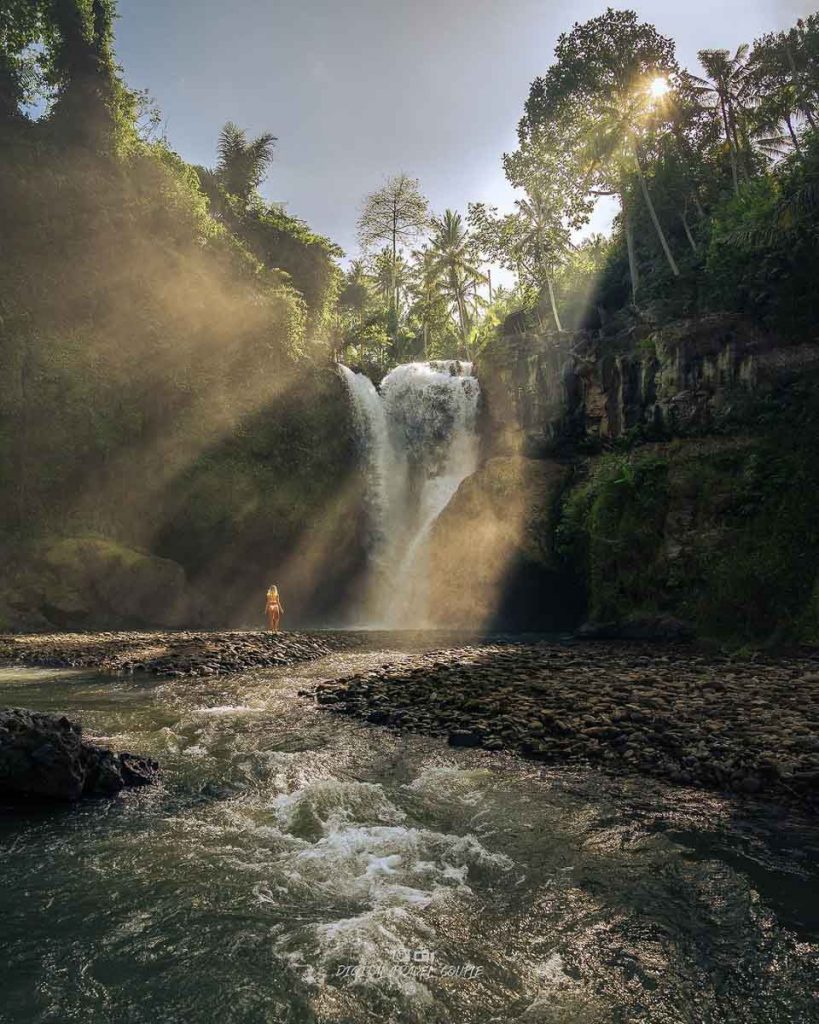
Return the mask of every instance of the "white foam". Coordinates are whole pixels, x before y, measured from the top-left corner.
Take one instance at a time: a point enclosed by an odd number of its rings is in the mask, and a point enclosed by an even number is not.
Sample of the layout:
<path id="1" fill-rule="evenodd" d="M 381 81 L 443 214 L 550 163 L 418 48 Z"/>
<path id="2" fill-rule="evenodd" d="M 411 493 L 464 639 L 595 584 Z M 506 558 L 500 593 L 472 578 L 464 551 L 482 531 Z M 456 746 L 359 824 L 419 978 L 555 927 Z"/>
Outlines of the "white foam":
<path id="1" fill-rule="evenodd" d="M 204 707 L 193 709 L 192 713 L 197 714 L 216 715 L 249 713 L 261 710 L 248 705 L 221 705 L 219 706 Z"/>
<path id="2" fill-rule="evenodd" d="M 295 900 L 306 909 L 315 905 L 317 920 L 298 921 L 280 926 L 277 948 L 306 978 L 330 978 L 341 963 L 359 968 L 350 984 L 389 986 L 423 999 L 427 989 L 413 978 L 375 976 L 371 968 L 389 963 L 394 952 L 421 944 L 430 931 L 422 916 L 427 907 L 468 896 L 472 872 L 506 873 L 513 865 L 506 856 L 488 851 L 474 835 L 456 835 L 408 825 L 405 812 L 393 804 L 380 785 L 334 780 L 322 780 L 275 798 L 269 808 L 278 827 L 273 862 L 279 882 L 258 883 L 255 892 L 258 903 L 275 907 L 281 898 Z M 254 821 L 251 826 L 262 837 L 263 822 Z"/>

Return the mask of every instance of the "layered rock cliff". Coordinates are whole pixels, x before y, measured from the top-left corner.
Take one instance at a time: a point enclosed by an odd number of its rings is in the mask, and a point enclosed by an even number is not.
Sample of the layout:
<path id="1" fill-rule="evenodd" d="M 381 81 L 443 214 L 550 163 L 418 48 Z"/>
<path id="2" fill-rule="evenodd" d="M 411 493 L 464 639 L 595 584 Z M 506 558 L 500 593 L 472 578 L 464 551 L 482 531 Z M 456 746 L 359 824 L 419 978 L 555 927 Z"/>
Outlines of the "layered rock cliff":
<path id="1" fill-rule="evenodd" d="M 591 334 L 538 336 L 527 333 L 498 339 L 479 357 L 478 372 L 486 402 L 486 435 L 493 451 L 520 451 L 529 456 L 542 456 L 567 443 L 597 439 L 606 442 L 640 431 L 646 436 L 673 436 L 715 430 L 750 395 L 768 392 L 799 376 L 819 371 L 819 342 L 788 343 L 765 332 L 741 317 L 716 315 L 654 329 L 645 326 L 609 338 Z"/>
<path id="2" fill-rule="evenodd" d="M 477 362 L 483 397 L 484 467 L 462 487 L 434 532 L 436 555 L 445 567 L 452 522 L 461 522 L 474 542 L 460 570 L 441 570 L 435 598 L 465 625 L 465 595 L 478 590 L 490 611 L 472 614 L 471 626 L 513 622 L 522 628 L 563 629 L 568 622 L 612 635 L 695 634 L 738 642 L 819 642 L 819 521 L 812 498 L 819 486 L 819 343 L 808 341 L 788 344 L 735 317 L 715 317 L 612 337 L 519 335 L 495 340 Z M 505 500 L 497 500 L 498 480 L 528 482 L 507 488 Z"/>

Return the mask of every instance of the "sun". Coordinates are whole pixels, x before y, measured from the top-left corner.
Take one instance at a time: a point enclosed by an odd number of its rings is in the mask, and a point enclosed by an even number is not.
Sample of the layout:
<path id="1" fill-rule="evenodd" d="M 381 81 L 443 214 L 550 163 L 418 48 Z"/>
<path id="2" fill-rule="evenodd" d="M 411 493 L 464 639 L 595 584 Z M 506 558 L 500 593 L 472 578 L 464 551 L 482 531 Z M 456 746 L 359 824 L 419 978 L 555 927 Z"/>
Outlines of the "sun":
<path id="1" fill-rule="evenodd" d="M 666 77 L 658 76 L 651 81 L 648 88 L 648 92 L 652 99 L 659 100 L 663 98 L 670 90 L 670 85 Z"/>

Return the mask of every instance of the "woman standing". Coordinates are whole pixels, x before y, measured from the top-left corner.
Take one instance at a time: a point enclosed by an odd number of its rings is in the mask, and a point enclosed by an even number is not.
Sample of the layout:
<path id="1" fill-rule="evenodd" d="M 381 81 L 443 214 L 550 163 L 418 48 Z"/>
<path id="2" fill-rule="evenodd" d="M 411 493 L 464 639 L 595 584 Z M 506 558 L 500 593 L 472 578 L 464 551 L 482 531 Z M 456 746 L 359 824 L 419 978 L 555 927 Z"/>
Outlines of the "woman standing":
<path id="1" fill-rule="evenodd" d="M 283 613 L 283 607 L 281 603 L 277 586 L 272 583 L 267 592 L 266 598 L 265 613 L 269 629 L 274 632 L 279 630 L 280 621 Z"/>

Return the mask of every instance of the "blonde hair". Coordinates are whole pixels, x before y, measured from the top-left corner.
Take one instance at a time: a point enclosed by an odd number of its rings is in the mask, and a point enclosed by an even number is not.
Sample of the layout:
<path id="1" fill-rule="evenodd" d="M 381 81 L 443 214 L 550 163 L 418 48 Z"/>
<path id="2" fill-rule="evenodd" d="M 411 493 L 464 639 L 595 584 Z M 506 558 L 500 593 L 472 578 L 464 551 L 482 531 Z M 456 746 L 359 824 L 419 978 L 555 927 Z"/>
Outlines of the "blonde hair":
<path id="1" fill-rule="evenodd" d="M 275 584 L 271 584 L 267 592 L 267 597 L 272 597 L 274 596 L 278 598 L 278 589 Z"/>

